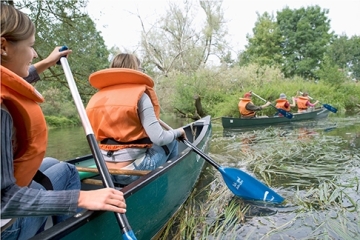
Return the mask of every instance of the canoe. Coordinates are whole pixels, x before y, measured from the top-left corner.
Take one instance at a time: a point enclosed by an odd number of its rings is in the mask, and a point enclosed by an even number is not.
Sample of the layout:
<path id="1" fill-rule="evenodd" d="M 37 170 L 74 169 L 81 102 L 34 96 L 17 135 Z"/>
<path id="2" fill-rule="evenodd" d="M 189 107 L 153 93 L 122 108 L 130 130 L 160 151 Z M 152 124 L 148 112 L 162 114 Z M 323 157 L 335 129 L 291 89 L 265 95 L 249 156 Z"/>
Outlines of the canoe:
<path id="1" fill-rule="evenodd" d="M 304 113 L 294 113 L 293 118 L 289 119 L 285 117 L 274 116 L 270 117 L 245 119 L 246 118 L 225 117 L 221 117 L 223 129 L 234 129 L 254 127 L 263 126 L 268 126 L 280 124 L 286 124 L 294 122 L 309 120 L 315 120 L 327 117 L 330 111 L 324 108 L 320 108 L 322 109 L 318 109 Z"/>
<path id="2" fill-rule="evenodd" d="M 168 222 L 180 209 L 182 205 L 188 198 L 196 184 L 202 171 L 205 161 L 183 143 L 179 142 L 179 153 L 177 157 L 170 160 L 162 166 L 148 173 L 129 185 L 125 186 L 120 190 L 124 192 L 127 206 L 127 211 L 126 215 L 130 225 L 137 239 L 149 239 L 159 235 Z M 122 234 L 113 212 L 91 211 L 85 210 L 74 216 L 59 224 L 50 227 L 41 233 L 32 238 L 33 240 L 56 239 L 82 240 L 83 239 L 122 239 Z M 199 120 L 184 126 L 189 141 L 203 151 L 208 152 L 211 135 L 211 123 L 210 115 Z M 79 172 L 82 182 L 82 189 L 85 190 L 101 188 L 102 186 L 86 183 L 90 180 L 96 181 L 101 178 L 95 173 L 83 172 Z M 96 165 L 91 155 L 90 155 L 67 161 L 79 167 L 91 167 Z"/>

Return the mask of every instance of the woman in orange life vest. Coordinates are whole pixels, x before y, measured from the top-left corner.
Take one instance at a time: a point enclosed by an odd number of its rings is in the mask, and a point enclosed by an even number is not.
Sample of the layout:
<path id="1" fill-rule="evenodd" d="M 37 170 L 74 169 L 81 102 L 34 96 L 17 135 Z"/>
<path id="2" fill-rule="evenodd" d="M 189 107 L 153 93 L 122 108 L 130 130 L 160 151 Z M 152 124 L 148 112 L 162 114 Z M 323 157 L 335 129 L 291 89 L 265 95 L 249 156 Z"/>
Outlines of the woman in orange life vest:
<path id="1" fill-rule="evenodd" d="M 317 101 L 314 103 L 313 104 L 311 103 L 307 92 L 304 92 L 301 97 L 295 98 L 298 109 L 298 112 L 301 113 L 307 112 L 307 111 L 310 107 L 314 107 L 315 105 L 319 103 L 319 101 Z"/>
<path id="2" fill-rule="evenodd" d="M 248 93 L 245 93 L 243 98 L 240 98 L 240 100 L 238 106 L 241 118 L 255 118 L 256 116 L 256 112 L 261 110 L 271 105 L 270 101 L 261 106 L 257 106 L 252 103 L 251 100 L 252 95 L 251 92 L 246 92 Z"/>
<path id="3" fill-rule="evenodd" d="M 279 99 L 276 100 L 276 108 L 286 110 L 284 111 L 290 112 L 291 108 L 296 106 L 295 99 L 293 96 L 292 100 L 293 100 L 292 104 L 289 103 L 285 94 L 283 93 L 281 93 Z M 278 112 L 277 115 L 279 116 L 283 116 L 282 114 Z"/>
<path id="4" fill-rule="evenodd" d="M 154 84 L 153 80 L 147 75 L 142 73 L 139 59 L 134 54 L 125 54 L 121 53 L 114 57 L 112 61 L 109 69 L 102 70 L 92 74 L 89 78 L 91 85 L 99 90 L 90 100 L 87 106 L 86 111 L 102 152 L 108 168 L 113 169 L 148 170 L 153 170 L 177 155 L 177 138 L 186 136 L 183 128 L 167 131 L 162 128 L 159 122 L 160 108 L 156 94 L 153 88 Z M 114 182 L 124 185 L 128 184 L 139 178 L 139 176 L 121 175 L 112 175 Z"/>
<path id="5" fill-rule="evenodd" d="M 48 216 L 57 216 L 54 223 L 63 220 L 71 214 L 75 214 L 80 208 L 86 208 L 92 210 L 106 210 L 124 213 L 126 207 L 123 193 L 114 189 L 102 189 L 94 191 L 80 191 L 80 180 L 75 167 L 64 162 L 60 162 L 52 158 L 44 158 L 47 142 L 47 130 L 45 120 L 39 104 L 43 101 L 42 97 L 31 84 L 27 83 L 23 78 L 29 75 L 29 67 L 32 61 L 38 55 L 33 48 L 35 40 L 35 27 L 27 15 L 9 5 L 1 3 L 1 64 L 0 68 L 1 76 L 1 204 L 1 239 L 29 239 L 41 230 Z M 35 182 L 33 178 L 47 186 L 53 191 L 46 191 L 45 187 Z M 36 177 L 41 170 L 40 179 Z"/>

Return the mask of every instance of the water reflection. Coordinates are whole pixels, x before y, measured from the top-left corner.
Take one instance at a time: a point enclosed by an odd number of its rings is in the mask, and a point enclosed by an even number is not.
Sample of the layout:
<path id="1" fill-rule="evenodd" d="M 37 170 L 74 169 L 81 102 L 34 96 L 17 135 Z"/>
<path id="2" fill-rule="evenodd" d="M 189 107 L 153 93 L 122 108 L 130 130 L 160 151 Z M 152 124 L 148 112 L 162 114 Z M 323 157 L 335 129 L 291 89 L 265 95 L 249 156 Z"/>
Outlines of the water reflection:
<path id="1" fill-rule="evenodd" d="M 86 155 L 91 153 L 89 145 L 86 139 L 86 135 L 82 126 L 77 127 L 59 128 L 49 129 L 48 139 L 48 145 L 46 151 L 46 156 L 55 158 L 61 160 L 67 160 Z M 177 128 L 186 124 L 192 120 L 186 119 L 178 119 L 167 117 L 166 116 L 163 120 L 167 123 L 173 128 Z"/>

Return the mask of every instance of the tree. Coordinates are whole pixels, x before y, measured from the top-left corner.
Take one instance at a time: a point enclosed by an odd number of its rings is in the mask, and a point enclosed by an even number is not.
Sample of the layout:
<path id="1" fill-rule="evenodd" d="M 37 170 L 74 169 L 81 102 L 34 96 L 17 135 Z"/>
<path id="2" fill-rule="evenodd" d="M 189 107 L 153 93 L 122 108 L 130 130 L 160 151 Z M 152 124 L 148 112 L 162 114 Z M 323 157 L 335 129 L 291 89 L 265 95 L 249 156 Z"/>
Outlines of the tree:
<path id="1" fill-rule="evenodd" d="M 315 72 L 318 70 L 329 43 L 334 34 L 333 32 L 329 33 L 330 27 L 330 20 L 327 18 L 328 10 L 323 10 L 318 6 L 311 6 L 309 7 L 292 10 L 287 7 L 277 13 L 277 22 L 283 38 L 281 43 L 282 53 L 284 58 L 284 62 L 282 70 L 286 77 L 292 77 L 296 75 L 309 79 L 319 79 Z"/>
<path id="2" fill-rule="evenodd" d="M 89 75 L 95 71 L 108 67 L 108 60 L 109 52 L 106 47 L 103 39 L 100 34 L 96 29 L 94 23 L 86 12 L 86 8 L 87 0 L 65 0 L 61 1 L 49 0 L 24 0 L 16 2 L 15 6 L 29 15 L 36 27 L 36 42 L 34 47 L 38 54 L 38 61 L 43 59 L 57 46 L 66 45 L 74 51 L 68 59 L 69 63 L 81 96 L 86 101 L 95 91 L 88 82 Z M 42 80 L 36 83 L 36 87 L 41 91 L 54 88 L 59 90 L 65 95 L 67 100 L 71 102 L 71 97 L 63 71 L 61 67 L 52 67 L 41 75 Z"/>
<path id="3" fill-rule="evenodd" d="M 345 34 L 341 36 L 337 36 L 336 38 L 329 47 L 327 54 L 334 64 L 338 65 L 341 70 L 345 72 L 350 76 L 356 79 L 360 79 L 360 36 L 354 36 L 349 39 Z"/>
<path id="4" fill-rule="evenodd" d="M 190 72 L 196 71 L 200 67 L 204 65 L 208 62 L 210 56 L 216 56 L 220 61 L 223 57 L 225 62 L 229 61 L 228 57 L 227 44 L 224 38 L 226 33 L 224 17 L 221 7 L 223 1 L 200 1 L 198 5 L 194 6 L 192 1 L 185 1 L 183 7 L 174 2 L 170 2 L 166 14 L 156 21 L 158 23 L 147 30 L 141 17 L 142 16 L 138 16 L 142 25 L 142 40 L 141 44 L 144 51 L 144 65 L 152 66 L 166 75 L 171 71 Z M 195 17 L 204 16 L 204 20 L 201 25 L 195 26 Z M 200 13 L 198 9 L 204 10 Z"/>
<path id="5" fill-rule="evenodd" d="M 253 35 L 248 34 L 247 36 L 248 44 L 245 48 L 245 52 L 242 53 L 243 57 L 240 61 L 240 65 L 246 65 L 249 63 L 256 63 L 261 66 L 267 65 L 272 66 L 277 65 L 281 65 L 282 61 L 281 48 L 281 35 L 275 19 L 273 15 L 269 15 L 266 11 L 263 15 L 257 14 L 258 18 L 253 29 Z"/>

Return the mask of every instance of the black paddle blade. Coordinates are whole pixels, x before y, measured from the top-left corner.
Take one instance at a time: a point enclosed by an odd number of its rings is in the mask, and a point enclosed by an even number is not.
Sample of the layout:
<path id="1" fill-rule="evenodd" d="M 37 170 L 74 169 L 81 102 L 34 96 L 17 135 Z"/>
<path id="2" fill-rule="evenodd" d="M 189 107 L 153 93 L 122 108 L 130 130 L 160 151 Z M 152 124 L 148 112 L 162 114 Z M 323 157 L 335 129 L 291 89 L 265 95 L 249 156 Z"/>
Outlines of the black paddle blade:
<path id="1" fill-rule="evenodd" d="M 325 108 L 330 111 L 334 113 L 338 112 L 336 111 L 338 110 L 334 107 L 328 104 L 323 104 L 324 108 Z"/>
<path id="2" fill-rule="evenodd" d="M 222 175 L 225 182 L 229 189 L 237 196 L 244 199 L 248 200 L 269 202 L 276 203 L 282 203 L 285 199 L 270 188 L 255 178 L 239 169 L 225 167 L 221 167 L 217 170 L 219 170 Z"/>
<path id="3" fill-rule="evenodd" d="M 277 111 L 287 118 L 290 119 L 294 118 L 293 117 L 293 114 L 282 109 L 278 108 L 277 107 Z"/>

